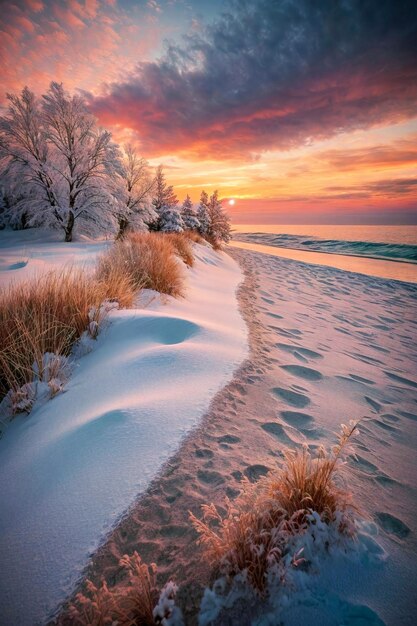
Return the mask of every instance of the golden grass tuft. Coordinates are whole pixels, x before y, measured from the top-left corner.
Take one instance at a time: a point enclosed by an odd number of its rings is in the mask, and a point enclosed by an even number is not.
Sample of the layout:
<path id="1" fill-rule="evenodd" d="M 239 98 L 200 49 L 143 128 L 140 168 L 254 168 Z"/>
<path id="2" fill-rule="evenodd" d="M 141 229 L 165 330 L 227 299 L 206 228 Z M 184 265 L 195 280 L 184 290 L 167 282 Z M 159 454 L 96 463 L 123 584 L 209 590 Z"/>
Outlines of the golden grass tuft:
<path id="1" fill-rule="evenodd" d="M 194 243 L 201 244 L 203 244 L 205 240 L 204 239 L 197 231 L 193 230 L 185 230 L 182 234 L 183 236 L 189 240 Z"/>
<path id="2" fill-rule="evenodd" d="M 200 521 L 190 512 L 190 519 L 199 536 L 199 544 L 203 546 L 204 555 L 215 576 L 220 574 L 232 577 L 246 570 L 248 581 L 252 587 L 263 596 L 266 590 L 268 569 L 273 566 L 280 568 L 289 537 L 299 529 L 299 522 L 297 514 L 288 519 L 278 505 L 267 498 L 266 491 L 263 486 L 256 488 L 246 480 L 241 494 L 233 503 L 226 498 L 226 513 L 223 517 L 213 504 L 202 506 L 203 517 Z"/>
<path id="3" fill-rule="evenodd" d="M 153 563 L 149 566 L 143 563 L 138 553 L 134 552 L 132 556 L 125 555 L 120 561 L 120 565 L 128 574 L 127 585 L 123 584 L 110 589 L 104 580 L 99 588 L 89 580 L 86 581 L 85 592 L 78 593 L 63 615 L 58 619 L 58 624 L 69 624 L 77 626 L 101 626 L 117 624 L 121 626 L 154 626 L 155 622 L 153 612 L 159 598 L 159 592 L 156 582 L 156 567 Z"/>
<path id="4" fill-rule="evenodd" d="M 352 421 L 348 426 L 342 424 L 342 431 L 337 444 L 330 453 L 323 448 L 319 449 L 317 456 L 313 457 L 307 447 L 294 451 L 286 451 L 285 456 L 285 463 L 282 471 L 272 475 L 268 482 L 268 488 L 269 494 L 289 516 L 298 511 L 316 511 L 324 522 L 330 522 L 334 520 L 337 512 L 343 512 L 353 507 L 350 494 L 344 489 L 339 488 L 335 482 L 335 478 L 343 455 L 352 437 L 357 431 L 357 423 Z"/>
<path id="5" fill-rule="evenodd" d="M 341 464 L 341 459 L 348 446 L 353 435 L 357 433 L 356 424 L 352 422 L 349 426 L 342 425 L 342 433 L 337 444 L 330 453 L 320 449 L 318 456 L 313 458 L 307 449 L 286 453 L 284 466 L 252 485 L 245 480 L 241 495 L 232 503 L 226 498 L 226 514 L 222 516 L 214 505 L 202 505 L 202 520 L 190 513 L 190 519 L 199 536 L 198 543 L 203 546 L 203 554 L 215 573 L 232 577 L 246 570 L 249 583 L 262 596 L 267 590 L 268 573 L 273 565 L 283 578 L 285 574 L 284 556 L 288 562 L 288 552 L 291 539 L 304 533 L 311 522 L 310 512 L 317 512 L 324 523 L 330 523 L 338 519 L 338 531 L 342 534 L 352 534 L 352 525 L 348 520 L 353 507 L 349 493 L 336 486 L 335 477 Z M 293 555 L 293 564 L 297 564 L 297 555 Z"/>
<path id="6" fill-rule="evenodd" d="M 88 327 L 91 322 L 98 322 L 102 294 L 90 277 L 80 271 L 71 268 L 42 275 L 38 280 L 32 280 L 9 286 L 0 293 L 0 395 L 6 394 L 9 389 L 16 391 L 25 384 L 32 382 L 36 371 L 41 381 L 43 377 L 45 364 L 44 357 L 45 353 L 53 353 L 57 355 L 68 355 L 74 343 Z M 92 317 L 90 312 L 92 308 L 95 312 Z"/>
<path id="7" fill-rule="evenodd" d="M 206 239 L 211 245 L 215 251 L 219 251 L 222 250 L 222 245 L 221 241 L 213 237 L 209 236 L 207 236 Z"/>
<path id="8" fill-rule="evenodd" d="M 124 555 L 119 564 L 128 572 L 129 580 L 128 592 L 124 599 L 125 605 L 132 620 L 132 625 L 136 624 L 140 624 L 144 626 L 150 626 L 154 624 L 153 612 L 159 598 L 159 592 L 156 580 L 156 575 L 157 569 L 155 564 L 148 565 L 144 564 L 136 550 L 132 556 Z"/>
<path id="9" fill-rule="evenodd" d="M 120 271 L 120 266 L 113 267 L 109 266 L 105 275 L 101 277 L 96 276 L 96 288 L 101 296 L 102 301 L 108 300 L 117 302 L 121 308 L 131 308 L 138 291 L 138 287 L 133 285 L 128 275 L 124 271 Z"/>
<path id="10" fill-rule="evenodd" d="M 116 242 L 110 249 L 99 258 L 96 273 L 96 279 L 107 284 L 111 277 L 117 283 L 117 276 L 128 281 L 132 289 L 136 291 L 143 288 L 152 289 L 158 292 L 174 296 L 182 295 L 184 287 L 184 280 L 181 268 L 176 259 L 173 244 L 166 235 L 155 233 L 133 233 L 128 235 L 121 241 Z"/>
<path id="11" fill-rule="evenodd" d="M 135 296 L 140 289 L 147 288 L 174 296 L 183 295 L 184 279 L 181 266 L 176 257 L 176 251 L 191 264 L 193 259 L 191 245 L 186 238 L 147 233 L 129 235 L 122 241 L 117 242 L 99 258 L 95 274 L 91 275 L 80 269 L 69 268 L 45 274 L 36 279 L 9 286 L 0 293 L 0 399 L 10 391 L 12 411 L 20 410 L 30 410 L 34 399 L 34 390 L 25 386 L 37 379 L 51 384 L 51 397 L 60 390 L 59 381 L 54 381 L 52 369 L 46 381 L 46 362 L 50 370 L 52 361 L 44 358 L 47 353 L 59 356 L 68 356 L 74 344 L 87 329 L 94 338 L 106 309 L 100 306 L 106 300 L 117 301 L 122 308 L 132 307 Z"/>
<path id="12" fill-rule="evenodd" d="M 117 596 L 108 588 L 107 584 L 104 580 L 100 587 L 95 586 L 91 581 L 87 579 L 85 593 L 79 593 L 76 595 L 75 602 L 70 605 L 65 615 L 56 622 L 59 624 L 70 624 L 74 626 L 110 626 L 115 623 L 118 624 L 128 624 L 128 616 L 119 605 Z"/>
<path id="13" fill-rule="evenodd" d="M 194 264 L 194 257 L 191 240 L 185 233 L 168 233 L 163 236 L 168 238 L 172 244 L 177 254 L 184 262 L 188 267 L 192 267 Z"/>

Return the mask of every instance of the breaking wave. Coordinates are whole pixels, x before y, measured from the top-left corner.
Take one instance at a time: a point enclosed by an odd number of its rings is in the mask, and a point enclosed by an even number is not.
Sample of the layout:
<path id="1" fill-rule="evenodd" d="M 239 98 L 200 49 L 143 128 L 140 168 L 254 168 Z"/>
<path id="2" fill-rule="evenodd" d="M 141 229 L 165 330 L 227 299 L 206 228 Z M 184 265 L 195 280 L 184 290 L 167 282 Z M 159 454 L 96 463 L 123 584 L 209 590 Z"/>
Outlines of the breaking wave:
<path id="1" fill-rule="evenodd" d="M 255 232 L 251 233 L 236 233 L 234 238 L 238 240 L 277 247 L 299 249 L 306 251 L 312 251 L 336 254 L 350 255 L 417 263 L 417 245 L 393 243 L 382 243 L 366 241 L 355 241 L 332 239 L 324 239 L 311 236 L 300 235 Z"/>

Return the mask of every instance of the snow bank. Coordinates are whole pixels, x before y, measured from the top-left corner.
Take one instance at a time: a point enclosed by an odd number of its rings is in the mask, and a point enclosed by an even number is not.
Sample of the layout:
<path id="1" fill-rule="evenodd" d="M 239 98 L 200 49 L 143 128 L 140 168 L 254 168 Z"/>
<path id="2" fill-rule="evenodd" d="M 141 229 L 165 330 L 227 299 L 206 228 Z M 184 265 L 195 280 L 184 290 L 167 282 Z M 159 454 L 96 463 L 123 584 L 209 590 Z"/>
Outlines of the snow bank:
<path id="1" fill-rule="evenodd" d="M 14 231 L 8 230 L 0 231 L 0 289 L 11 282 L 18 282 L 30 278 L 34 278 L 44 272 L 68 266 L 80 266 L 91 267 L 95 262 L 97 255 L 111 245 L 111 241 L 92 241 L 85 237 L 69 244 L 62 241 L 57 241 L 58 236 L 62 238 L 62 233 L 49 230 L 37 229 L 29 229 L 21 231 Z"/>
<path id="2" fill-rule="evenodd" d="M 245 571 L 236 576 L 232 583 L 223 578 L 216 580 L 212 587 L 205 590 L 199 615 L 199 626 L 221 626 L 226 623 L 248 626 L 297 626 L 301 624 L 334 626 L 338 624 L 370 626 L 384 626 L 384 623 L 370 607 L 340 597 L 335 591 L 335 581 L 345 578 L 346 569 L 357 571 L 366 570 L 369 576 L 375 573 L 388 556 L 376 540 L 377 530 L 373 523 L 357 519 L 355 539 L 340 534 L 338 521 L 329 525 L 322 522 L 318 513 L 313 513 L 310 521 L 314 521 L 302 535 L 295 536 L 288 542 L 288 552 L 281 567 L 275 570 L 271 568 L 268 578 L 268 594 L 262 599 L 248 583 Z M 302 567 L 293 567 L 292 560 L 296 554 Z M 243 602 L 245 606 L 245 617 L 241 618 L 241 609 Z"/>
<path id="3" fill-rule="evenodd" d="M 242 276 L 238 265 L 225 253 L 216 253 L 207 247 L 197 246 L 195 267 L 187 271 L 187 293 L 183 300 L 153 298 L 147 309 L 111 311 L 109 325 L 99 336 L 94 350 L 78 361 L 65 391 L 29 416 L 19 416 L 10 425 L 0 443 L 0 559 L 2 566 L 0 585 L 0 623 L 26 625 L 44 621 L 73 588 L 92 551 L 96 549 L 105 535 L 139 494 L 144 491 L 163 464 L 175 450 L 185 433 L 197 423 L 206 410 L 214 393 L 226 383 L 246 354 L 246 329 L 238 311 L 235 293 Z M 32 258 L 49 255 L 47 244 L 32 243 Z M 84 245 L 84 257 L 92 258 L 100 248 L 98 244 Z M 72 254 L 74 244 L 64 244 Z"/>

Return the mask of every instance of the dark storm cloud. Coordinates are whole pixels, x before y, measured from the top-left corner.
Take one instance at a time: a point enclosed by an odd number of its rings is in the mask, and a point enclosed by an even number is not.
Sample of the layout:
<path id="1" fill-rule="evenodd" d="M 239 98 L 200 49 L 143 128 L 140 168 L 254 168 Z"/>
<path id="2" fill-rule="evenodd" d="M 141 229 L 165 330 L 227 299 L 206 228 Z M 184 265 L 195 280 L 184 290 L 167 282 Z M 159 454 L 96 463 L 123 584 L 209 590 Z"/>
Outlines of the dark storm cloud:
<path id="1" fill-rule="evenodd" d="M 183 46 L 168 47 L 166 57 L 158 62 L 140 64 L 126 82 L 110 85 L 103 96 L 92 100 L 92 108 L 104 123 L 117 123 L 136 130 L 146 152 L 180 151 L 201 156 L 233 157 L 244 156 L 270 148 L 288 148 L 313 139 L 325 138 L 337 132 L 415 116 L 417 112 L 417 13 L 414 2 L 387 0 L 245 0 L 232 2 L 228 11 L 202 33 L 186 36 Z"/>

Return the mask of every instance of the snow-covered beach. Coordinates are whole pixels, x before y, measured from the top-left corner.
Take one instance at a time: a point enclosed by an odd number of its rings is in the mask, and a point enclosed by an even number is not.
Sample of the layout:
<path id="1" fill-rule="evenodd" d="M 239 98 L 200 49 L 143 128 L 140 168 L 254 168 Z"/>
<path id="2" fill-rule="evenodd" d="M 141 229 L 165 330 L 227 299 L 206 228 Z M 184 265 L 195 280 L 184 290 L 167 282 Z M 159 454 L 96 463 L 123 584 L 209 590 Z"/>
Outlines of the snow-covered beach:
<path id="1" fill-rule="evenodd" d="M 255 622 L 248 603 L 244 617 L 239 609 L 234 615 L 240 625 L 259 624 L 338 624 L 414 624 L 416 589 L 414 570 L 417 553 L 415 527 L 416 511 L 415 448 L 417 442 L 415 321 L 417 305 L 417 286 L 366 276 L 235 249 L 232 254 L 246 270 L 246 279 L 239 291 L 240 306 L 249 329 L 250 355 L 227 386 L 217 394 L 198 428 L 190 433 L 162 473 L 94 556 L 87 576 L 98 581 L 102 575 L 111 580 L 117 577 L 119 556 L 137 549 L 146 561 L 155 561 L 166 580 L 172 577 L 183 585 L 182 597 L 186 624 L 195 624 L 203 587 L 208 584 L 208 574 L 189 523 L 188 510 L 198 513 L 201 504 L 212 502 L 223 507 L 225 495 L 233 499 L 238 493 L 243 476 L 254 482 L 277 464 L 284 448 L 306 443 L 313 447 L 333 445 L 340 423 L 353 419 L 362 419 L 355 457 L 349 457 L 346 479 L 365 521 L 357 546 L 349 557 L 335 553 L 320 562 L 313 575 L 302 580 L 302 591 L 289 597 L 264 621 Z"/>
<path id="2" fill-rule="evenodd" d="M 2 85 L 0 91 L 0 626 L 414 626 L 417 619 L 417 10 L 412 0 L 295 0 L 2 0 L 0 15 Z"/>
<path id="3" fill-rule="evenodd" d="M 0 548 L 4 572 L 0 589 L 0 612 L 2 624 L 40 624 L 73 592 L 85 566 L 90 579 L 117 579 L 119 557 L 137 550 L 146 562 L 156 562 L 163 578 L 174 578 L 182 587 L 182 606 L 187 624 L 194 624 L 208 573 L 189 522 L 188 510 L 198 513 L 201 503 L 224 504 L 224 497 L 235 498 L 243 476 L 254 482 L 276 466 L 285 447 L 331 445 L 341 422 L 362 419 L 355 457 L 349 457 L 347 479 L 365 523 L 357 548 L 350 556 L 331 554 L 303 581 L 303 588 L 278 605 L 264 623 L 302 624 L 413 624 L 415 612 L 416 506 L 415 449 L 417 444 L 416 367 L 417 287 L 408 283 L 377 278 L 233 248 L 232 257 L 198 245 L 195 268 L 187 270 L 187 290 L 185 299 L 153 299 L 146 308 L 113 312 L 93 351 L 78 361 L 65 392 L 31 414 L 14 419 L 0 442 L 1 490 L 2 507 Z M 27 265 L 17 266 L 19 254 L 11 244 L 2 248 L 2 263 L 7 272 L 26 273 L 47 257 L 47 244 L 32 247 Z M 92 259 L 107 243 L 84 243 L 79 259 Z M 64 262 L 68 244 L 53 244 L 55 262 Z M 255 623 L 250 605 L 239 625 Z M 250 352 L 245 348 L 248 328 Z"/>

